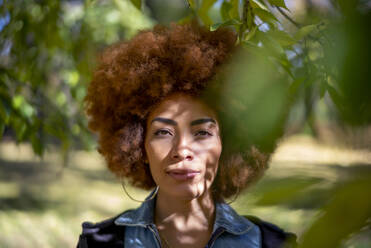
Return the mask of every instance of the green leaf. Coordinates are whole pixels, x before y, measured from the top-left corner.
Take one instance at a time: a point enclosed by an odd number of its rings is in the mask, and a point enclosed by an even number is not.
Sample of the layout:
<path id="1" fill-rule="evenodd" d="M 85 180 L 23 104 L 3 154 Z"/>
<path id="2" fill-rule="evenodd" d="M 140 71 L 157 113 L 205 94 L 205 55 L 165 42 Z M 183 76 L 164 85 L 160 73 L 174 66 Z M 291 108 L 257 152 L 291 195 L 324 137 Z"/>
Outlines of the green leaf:
<path id="1" fill-rule="evenodd" d="M 181 19 L 176 22 L 179 24 L 183 24 L 190 23 L 193 19 L 194 18 L 193 14 L 190 14 Z"/>
<path id="2" fill-rule="evenodd" d="M 250 0 L 250 4 L 252 8 L 257 9 L 262 9 L 266 11 L 269 11 L 265 5 L 257 0 Z"/>
<path id="3" fill-rule="evenodd" d="M 190 8 L 195 9 L 196 7 L 196 5 L 195 0 L 187 0 L 187 2 Z"/>
<path id="4" fill-rule="evenodd" d="M 208 14 L 209 10 L 214 4 L 217 1 L 215 0 L 204 0 L 198 12 L 198 13 L 202 20 L 205 26 L 207 26 L 211 25 L 212 21 L 209 16 Z"/>
<path id="5" fill-rule="evenodd" d="M 260 8 L 257 8 L 253 9 L 253 11 L 263 22 L 270 23 L 276 25 L 276 22 L 278 22 L 278 19 L 271 13 L 270 12 Z"/>
<path id="6" fill-rule="evenodd" d="M 342 97 L 334 87 L 329 84 L 327 84 L 327 91 L 329 94 L 332 100 L 336 106 L 340 111 L 344 109 L 343 104 L 344 101 L 343 101 Z"/>
<path id="7" fill-rule="evenodd" d="M 216 0 L 203 0 L 201 5 L 200 10 L 208 12 L 206 11 L 210 11 L 208 10 L 215 4 Z"/>
<path id="8" fill-rule="evenodd" d="M 130 0 L 133 5 L 138 9 L 141 10 L 142 2 L 142 0 Z"/>
<path id="9" fill-rule="evenodd" d="M 21 95 L 18 95 L 14 96 L 14 97 L 12 101 L 12 106 L 16 109 L 18 109 L 23 105 L 24 101 L 24 97 Z"/>
<path id="10" fill-rule="evenodd" d="M 17 95 L 13 98 L 12 103 L 13 108 L 19 110 L 23 117 L 30 118 L 35 112 L 34 108 L 26 101 L 22 95 Z"/>
<path id="11" fill-rule="evenodd" d="M 220 11 L 221 16 L 223 21 L 225 21 L 231 19 L 230 12 L 232 8 L 233 7 L 231 3 L 224 1 L 222 4 Z"/>
<path id="12" fill-rule="evenodd" d="M 299 178 L 287 178 L 287 179 L 279 181 L 261 193 L 261 196 L 257 200 L 256 205 L 266 206 L 287 203 L 294 200 L 299 196 L 303 194 L 303 191 L 312 186 L 322 181 L 322 179 L 316 178 L 301 179 Z"/>
<path id="13" fill-rule="evenodd" d="M 206 26 L 210 26 L 212 24 L 212 20 L 211 19 L 206 12 L 198 12 L 198 14 L 202 21 L 205 27 Z"/>
<path id="14" fill-rule="evenodd" d="M 305 78 L 301 77 L 299 78 L 297 78 L 290 84 L 289 89 L 289 97 L 293 100 L 295 97 L 301 84 L 305 81 Z"/>
<path id="15" fill-rule="evenodd" d="M 262 49 L 254 43 L 250 41 L 242 41 L 242 43 L 240 44 L 244 45 L 243 47 L 248 51 L 252 53 L 256 52 L 257 51 L 260 49 Z"/>
<path id="16" fill-rule="evenodd" d="M 247 34 L 244 38 L 244 41 L 248 41 L 255 35 L 257 28 L 257 26 L 254 26 Z"/>
<path id="17" fill-rule="evenodd" d="M 287 6 L 286 5 L 284 0 L 268 0 L 271 5 L 284 8 L 288 10 Z"/>
<path id="18" fill-rule="evenodd" d="M 302 39 L 314 31 L 317 27 L 317 25 L 313 24 L 312 25 L 308 25 L 300 28 L 296 34 L 295 33 L 294 38 L 298 41 Z"/>
<path id="19" fill-rule="evenodd" d="M 281 56 L 283 57 L 278 60 L 279 63 L 286 72 L 293 78 L 294 76 L 291 71 L 293 66 L 292 65 L 290 61 L 288 60 L 287 56 Z"/>
<path id="20" fill-rule="evenodd" d="M 231 0 L 232 7 L 230 11 L 229 12 L 230 17 L 233 19 L 235 19 L 240 20 L 239 7 L 240 1 L 238 0 Z"/>
<path id="21" fill-rule="evenodd" d="M 250 29 L 254 26 L 256 26 L 254 22 L 255 16 L 255 14 L 253 12 L 251 7 L 247 9 L 249 10 L 248 11 L 246 16 L 246 20 L 243 21 L 246 21 L 247 27 L 249 29 Z"/>
<path id="22" fill-rule="evenodd" d="M 41 141 L 37 136 L 36 138 L 36 134 L 35 134 L 31 136 L 31 142 L 32 148 L 35 154 L 40 155 L 38 156 L 42 156 L 43 155 L 44 147 Z"/>
<path id="23" fill-rule="evenodd" d="M 322 99 L 327 91 L 327 83 L 325 79 L 323 79 L 322 81 L 321 79 L 320 86 L 320 99 Z"/>
<path id="24" fill-rule="evenodd" d="M 198 16 L 202 22 L 204 26 L 210 26 L 213 22 L 209 15 L 209 11 L 212 6 L 214 5 L 217 0 L 206 0 L 202 1 L 194 0 L 186 0 L 186 1 L 191 9 L 193 9 L 193 13 L 192 18 L 194 18 L 194 15 Z M 188 22 L 187 18 L 186 20 L 182 20 L 178 23 L 181 23 Z"/>
<path id="25" fill-rule="evenodd" d="M 261 31 L 257 31 L 258 37 L 263 44 L 266 49 L 271 52 L 271 55 L 276 57 L 281 58 L 281 55 L 284 54 L 284 50 L 282 47 L 276 40 L 266 33 Z"/>
<path id="26" fill-rule="evenodd" d="M 317 219 L 301 237 L 302 241 L 299 248 L 326 247 L 340 247 L 341 242 L 352 234 L 360 231 L 363 227 L 367 227 L 371 214 L 371 199 L 369 196 L 369 190 L 371 187 L 371 175 L 367 172 L 363 175 L 344 183 L 336 185 L 333 189 L 334 193 L 329 202 L 320 213 Z"/>
<path id="27" fill-rule="evenodd" d="M 0 119 L 2 119 L 6 125 L 8 123 L 10 115 L 10 108 L 6 105 L 8 105 L 6 101 L 4 104 L 0 101 Z"/>
<path id="28" fill-rule="evenodd" d="M 24 140 L 24 135 L 27 129 L 27 126 L 23 119 L 17 118 L 17 117 L 13 119 L 12 119 L 11 123 L 12 125 L 12 129 L 15 131 L 16 135 L 17 142 L 20 142 Z"/>
<path id="29" fill-rule="evenodd" d="M 5 123 L 4 122 L 0 120 L 0 140 L 2 138 L 5 128 Z"/>
<path id="30" fill-rule="evenodd" d="M 210 26 L 210 31 L 214 31 L 223 26 L 239 25 L 243 24 L 241 22 L 235 19 L 232 19 L 228 20 L 222 23 L 217 23 Z"/>
<path id="31" fill-rule="evenodd" d="M 29 103 L 25 102 L 24 103 L 21 108 L 20 111 L 25 118 L 30 119 L 36 112 L 34 108 Z"/>
<path id="32" fill-rule="evenodd" d="M 297 43 L 297 41 L 290 35 L 287 32 L 276 29 L 268 31 L 268 34 L 278 42 L 281 46 L 286 47 L 291 46 Z"/>

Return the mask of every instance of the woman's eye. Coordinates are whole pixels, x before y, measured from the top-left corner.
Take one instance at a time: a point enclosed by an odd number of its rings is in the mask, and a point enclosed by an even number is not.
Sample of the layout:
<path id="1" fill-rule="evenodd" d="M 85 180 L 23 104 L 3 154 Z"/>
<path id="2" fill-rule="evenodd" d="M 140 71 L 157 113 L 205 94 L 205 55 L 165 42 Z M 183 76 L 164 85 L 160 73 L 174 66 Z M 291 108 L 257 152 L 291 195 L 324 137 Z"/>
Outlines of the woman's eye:
<path id="1" fill-rule="evenodd" d="M 158 130 L 153 134 L 156 136 L 161 136 L 172 135 L 172 134 L 169 130 L 161 129 L 159 130 Z"/>
<path id="2" fill-rule="evenodd" d="M 201 131 L 197 131 L 195 135 L 195 136 L 204 137 L 212 136 L 212 133 L 209 132 L 204 130 L 199 130 Z"/>

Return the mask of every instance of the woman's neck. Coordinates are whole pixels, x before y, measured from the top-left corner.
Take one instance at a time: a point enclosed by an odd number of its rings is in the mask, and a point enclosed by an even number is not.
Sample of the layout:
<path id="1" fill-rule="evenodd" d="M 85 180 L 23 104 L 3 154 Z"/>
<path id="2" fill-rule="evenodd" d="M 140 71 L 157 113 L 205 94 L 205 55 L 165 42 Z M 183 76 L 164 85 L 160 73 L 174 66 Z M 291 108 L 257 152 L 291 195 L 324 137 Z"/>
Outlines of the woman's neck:
<path id="1" fill-rule="evenodd" d="M 211 234 L 215 218 L 215 205 L 211 193 L 204 194 L 194 199 L 188 199 L 179 197 L 169 196 L 159 190 L 156 201 L 155 214 L 155 222 L 160 234 L 173 244 L 177 244 L 177 247 L 186 246 L 199 243 L 204 246 L 207 242 Z M 197 245 L 192 247 L 197 247 Z"/>

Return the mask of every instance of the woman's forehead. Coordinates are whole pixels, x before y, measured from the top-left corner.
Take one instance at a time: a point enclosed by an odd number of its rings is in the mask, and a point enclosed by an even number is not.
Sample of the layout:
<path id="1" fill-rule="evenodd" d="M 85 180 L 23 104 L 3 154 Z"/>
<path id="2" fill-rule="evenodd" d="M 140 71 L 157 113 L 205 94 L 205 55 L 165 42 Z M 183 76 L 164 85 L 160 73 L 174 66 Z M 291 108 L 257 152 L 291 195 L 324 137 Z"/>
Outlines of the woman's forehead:
<path id="1" fill-rule="evenodd" d="M 215 112 L 198 98 L 191 96 L 183 94 L 175 94 L 177 95 L 172 95 L 166 98 L 157 105 L 151 112 L 147 121 L 151 122 L 154 118 L 159 117 L 163 117 L 171 119 L 175 119 L 183 117 L 190 118 L 215 118 Z"/>

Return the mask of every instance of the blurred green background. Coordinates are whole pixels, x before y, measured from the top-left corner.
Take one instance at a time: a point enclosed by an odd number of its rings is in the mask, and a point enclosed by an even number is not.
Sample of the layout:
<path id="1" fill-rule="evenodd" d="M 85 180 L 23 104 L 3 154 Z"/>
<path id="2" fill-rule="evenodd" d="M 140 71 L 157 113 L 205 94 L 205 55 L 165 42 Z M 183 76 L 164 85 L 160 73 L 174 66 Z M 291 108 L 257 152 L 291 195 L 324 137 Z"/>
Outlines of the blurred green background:
<path id="1" fill-rule="evenodd" d="M 179 0 L 94 0 L 0 0 L 0 247 L 74 247 L 81 231 L 81 221 L 99 221 L 136 206 L 124 193 L 119 182 L 106 170 L 104 161 L 96 151 L 96 137 L 89 132 L 82 102 L 94 67 L 97 54 L 107 45 L 131 38 L 139 30 L 149 28 L 158 23 L 187 22 L 193 19 L 213 30 L 225 25 L 237 31 L 241 48 L 230 64 L 227 75 L 228 85 L 219 94 L 218 100 L 225 109 L 225 118 L 232 124 L 225 127 L 236 142 L 224 146 L 239 149 L 253 144 L 268 152 L 275 150 L 268 173 L 258 184 L 242 194 L 232 205 L 242 214 L 254 214 L 297 234 L 302 247 L 371 247 L 371 82 L 370 78 L 371 38 L 371 1 L 349 0 L 316 1 L 312 0 L 195 0 L 191 1 Z M 143 200 L 147 193 L 130 187 L 131 194 Z M 244 133 L 234 134 L 236 124 Z"/>

